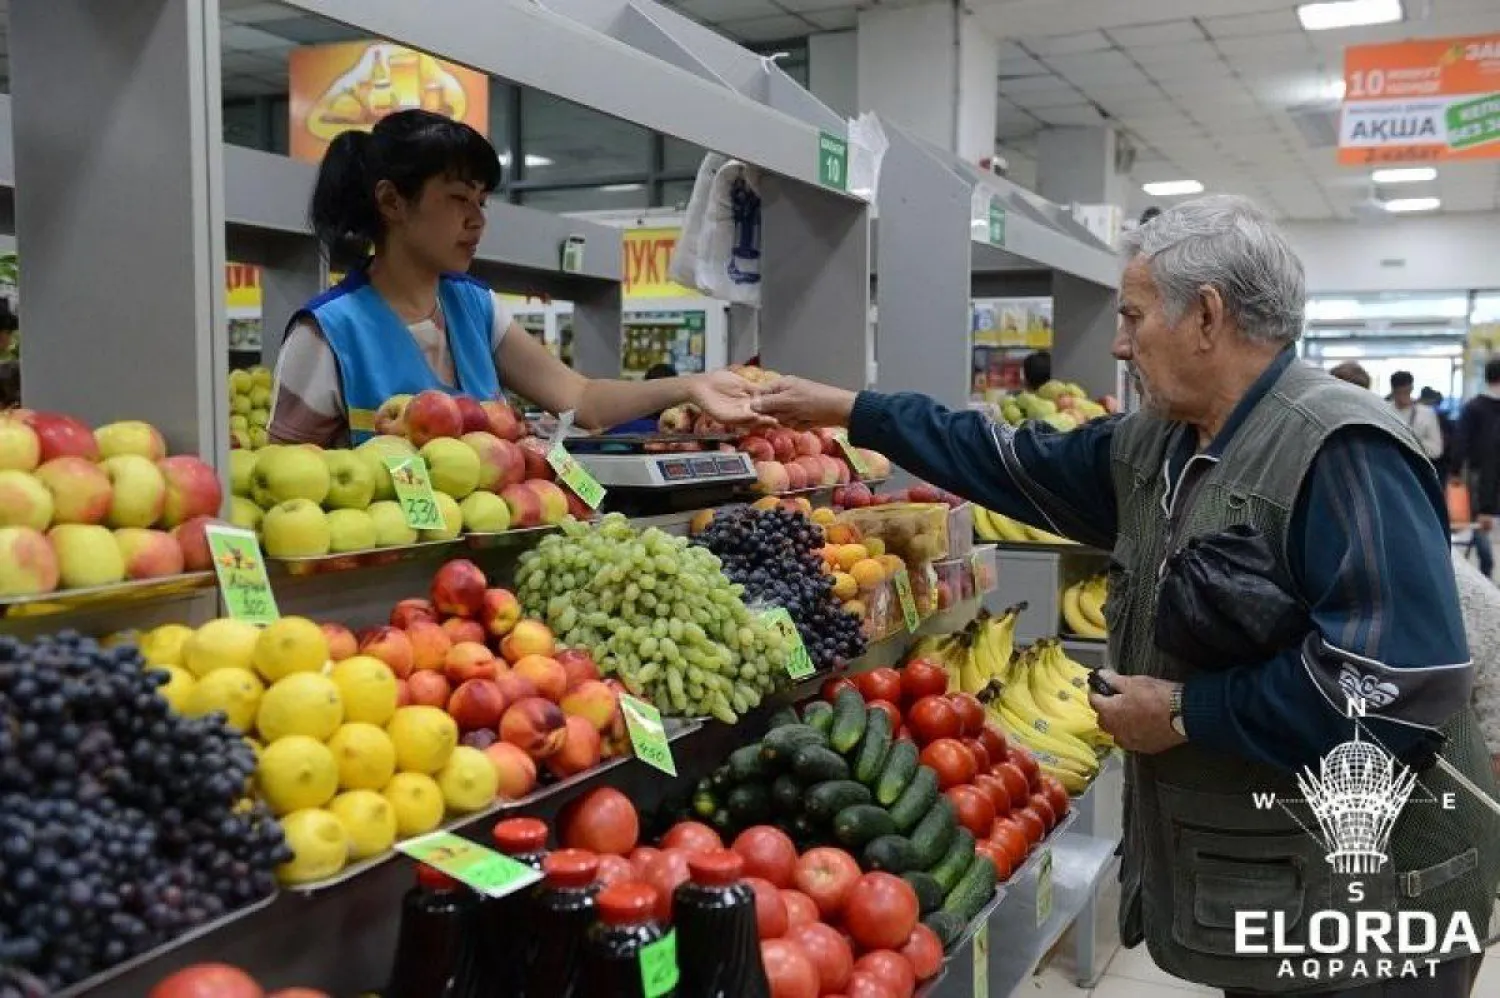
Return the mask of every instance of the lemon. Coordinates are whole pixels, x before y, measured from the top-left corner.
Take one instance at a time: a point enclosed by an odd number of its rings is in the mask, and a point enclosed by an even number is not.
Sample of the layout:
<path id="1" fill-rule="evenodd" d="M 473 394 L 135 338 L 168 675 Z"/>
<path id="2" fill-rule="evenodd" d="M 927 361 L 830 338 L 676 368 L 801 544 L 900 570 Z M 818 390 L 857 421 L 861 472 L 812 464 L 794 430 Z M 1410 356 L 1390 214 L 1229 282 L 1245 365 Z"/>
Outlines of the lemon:
<path id="1" fill-rule="evenodd" d="M 222 618 L 210 622 L 197 629 L 185 643 L 182 652 L 182 662 L 195 676 L 202 677 L 217 669 L 250 669 L 256 645 L 261 633 L 256 625 L 230 618 Z"/>
<path id="2" fill-rule="evenodd" d="M 153 629 L 142 636 L 137 643 L 147 664 L 179 666 L 184 665 L 184 649 L 186 644 L 194 635 L 193 629 L 181 624 L 166 624 Z"/>
<path id="3" fill-rule="evenodd" d="M 356 655 L 338 662 L 332 669 L 331 678 L 337 685 L 343 700 L 346 721 L 385 725 L 396 711 L 398 691 L 395 676 L 384 662 L 371 656 Z"/>
<path id="4" fill-rule="evenodd" d="M 394 743 L 398 768 L 402 771 L 432 774 L 441 770 L 448 761 L 458 741 L 458 730 L 455 721 L 443 710 L 429 706 L 407 706 L 397 710 L 385 730 Z"/>
<path id="5" fill-rule="evenodd" d="M 344 790 L 381 790 L 389 783 L 395 772 L 396 754 L 393 742 L 383 729 L 367 723 L 353 722 L 342 725 L 326 744 L 336 759 L 339 776 L 339 787 Z"/>
<path id="6" fill-rule="evenodd" d="M 262 795 L 275 814 L 281 815 L 307 808 L 323 807 L 338 790 L 338 768 L 333 754 L 323 743 L 304 735 L 291 735 L 268 745 L 261 754 L 257 771 L 257 781 Z"/>
<path id="7" fill-rule="evenodd" d="M 322 671 L 330 656 L 327 639 L 319 625 L 304 617 L 283 617 L 267 626 L 260 634 L 254 651 L 253 662 L 256 669 L 267 681 L 274 682 L 293 673 Z"/>
<path id="8" fill-rule="evenodd" d="M 273 742 L 288 735 L 301 734 L 323 741 L 333 735 L 343 721 L 342 699 L 338 688 L 332 679 L 319 673 L 299 672 L 287 676 L 273 683 L 262 698 L 256 718 L 257 729 L 264 741 Z"/>
<path id="9" fill-rule="evenodd" d="M 457 812 L 472 812 L 487 806 L 495 800 L 499 784 L 498 770 L 483 751 L 467 746 L 459 746 L 452 751 L 448 761 L 438 774 L 437 780 L 445 801 L 450 809 Z"/>
<path id="10" fill-rule="evenodd" d="M 183 712 L 190 716 L 202 716 L 217 710 L 225 714 L 229 724 L 242 733 L 251 730 L 263 692 L 263 686 L 257 677 L 246 668 L 220 668 L 201 676 L 189 693 Z"/>
<path id="11" fill-rule="evenodd" d="M 338 817 L 326 810 L 318 808 L 309 808 L 287 814 L 280 822 L 287 844 L 294 854 L 292 860 L 278 867 L 276 873 L 281 882 L 289 884 L 307 883 L 328 878 L 342 870 L 349 858 L 350 846 L 348 834 Z"/>
<path id="12" fill-rule="evenodd" d="M 176 665 L 164 664 L 147 666 L 152 670 L 162 672 L 169 677 L 168 682 L 158 687 L 157 691 L 177 713 L 186 713 L 190 696 L 197 683 L 191 673 Z"/>
<path id="13" fill-rule="evenodd" d="M 350 859 L 357 860 L 384 853 L 393 846 L 397 832 L 397 823 L 393 806 L 384 796 L 373 790 L 352 790 L 336 796 L 327 809 L 336 816 L 344 827 L 350 846 Z"/>
<path id="14" fill-rule="evenodd" d="M 444 796 L 436 781 L 427 775 L 415 773 L 397 773 L 385 788 L 382 795 L 390 802 L 396 820 L 398 836 L 404 839 L 437 829 L 444 815 Z"/>

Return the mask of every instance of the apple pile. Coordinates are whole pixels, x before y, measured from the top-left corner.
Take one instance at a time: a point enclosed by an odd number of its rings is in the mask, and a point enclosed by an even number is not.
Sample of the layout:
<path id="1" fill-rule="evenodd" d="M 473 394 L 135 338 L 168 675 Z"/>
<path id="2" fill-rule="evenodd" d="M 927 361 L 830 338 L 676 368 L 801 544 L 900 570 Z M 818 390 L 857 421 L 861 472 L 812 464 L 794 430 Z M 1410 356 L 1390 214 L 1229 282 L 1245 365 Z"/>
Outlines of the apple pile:
<path id="1" fill-rule="evenodd" d="M 201 527 L 219 512 L 223 493 L 215 470 L 194 455 L 169 455 L 161 432 L 143 421 L 118 421 L 94 430 L 69 415 L 18 409 L 0 415 L 0 596 L 22 596 L 170 576 L 211 567 Z"/>
<path id="2" fill-rule="evenodd" d="M 758 478 L 757 491 L 774 494 L 804 489 L 847 485 L 857 479 L 833 428 L 799 432 L 781 428 L 755 431 L 741 438 L 736 445 L 753 459 Z M 873 479 L 884 479 L 891 474 L 891 462 L 874 450 L 858 449 Z"/>
<path id="3" fill-rule="evenodd" d="M 1001 413 L 1006 422 L 1014 426 L 1029 420 L 1039 420 L 1062 432 L 1068 432 L 1087 422 L 1119 412 L 1119 402 L 1112 396 L 1105 396 L 1093 402 L 1079 385 L 1052 380 L 1044 384 L 1035 392 L 1020 392 L 1006 399 L 1001 406 Z"/>
<path id="4" fill-rule="evenodd" d="M 257 449 L 266 445 L 268 441 L 267 434 L 272 400 L 273 376 L 270 370 L 261 365 L 249 368 L 231 371 L 228 376 L 230 407 L 230 419 L 231 447 L 238 449 Z"/>

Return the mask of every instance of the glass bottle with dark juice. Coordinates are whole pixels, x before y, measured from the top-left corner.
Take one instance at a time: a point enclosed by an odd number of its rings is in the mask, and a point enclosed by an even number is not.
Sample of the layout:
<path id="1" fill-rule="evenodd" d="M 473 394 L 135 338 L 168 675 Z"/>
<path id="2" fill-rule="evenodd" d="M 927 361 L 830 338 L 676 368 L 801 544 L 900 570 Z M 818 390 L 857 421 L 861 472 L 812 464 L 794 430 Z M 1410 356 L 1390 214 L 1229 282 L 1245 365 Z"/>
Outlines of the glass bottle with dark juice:
<path id="1" fill-rule="evenodd" d="M 532 920 L 529 913 L 532 890 L 522 889 L 500 898 L 481 897 L 477 919 L 476 942 L 476 958 L 479 983 L 475 993 L 486 998 L 518 998 L 524 994 L 524 976 L 527 948 L 532 935 Z M 547 825 L 539 819 L 522 817 L 500 821 L 491 831 L 497 851 L 541 873 L 549 831 Z"/>
<path id="2" fill-rule="evenodd" d="M 457 881 L 433 867 L 418 865 L 417 883 L 404 897 L 396 953 L 385 998 L 448 998 L 459 981 L 467 972 L 469 948 L 467 937 L 473 928 L 473 917 L 478 907 L 478 897 Z"/>
<path id="3" fill-rule="evenodd" d="M 583 944 L 586 933 L 596 920 L 595 898 L 600 892 L 597 856 L 585 850 L 565 849 L 550 853 L 543 861 L 544 882 L 533 896 L 528 909 L 533 933 L 526 948 L 524 994 L 528 998 L 573 998 L 587 993 L 580 990 Z"/>
<path id="4" fill-rule="evenodd" d="M 678 886 L 674 896 L 674 919 L 679 957 L 680 977 L 677 998 L 769 998 L 769 985 L 764 973 L 759 944 L 754 890 L 743 879 L 743 859 L 736 853 L 725 848 L 693 855 L 689 859 L 690 880 Z"/>
<path id="5" fill-rule="evenodd" d="M 655 889 L 645 884 L 624 882 L 612 884 L 601 892 L 598 899 L 599 920 L 589 931 L 585 957 L 584 993 L 590 998 L 666 998 L 677 995 L 678 977 L 675 954 L 671 949 L 667 931 L 654 919 L 659 895 Z"/>

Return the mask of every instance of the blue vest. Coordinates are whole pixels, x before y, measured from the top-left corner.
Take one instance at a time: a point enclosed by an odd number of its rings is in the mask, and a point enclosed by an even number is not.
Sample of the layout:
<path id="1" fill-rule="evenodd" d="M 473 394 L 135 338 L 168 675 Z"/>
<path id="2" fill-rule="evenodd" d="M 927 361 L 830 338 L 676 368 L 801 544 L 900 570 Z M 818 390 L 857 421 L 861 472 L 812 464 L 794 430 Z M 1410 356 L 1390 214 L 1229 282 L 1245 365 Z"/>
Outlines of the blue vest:
<path id="1" fill-rule="evenodd" d="M 458 387 L 447 386 L 435 375 L 407 326 L 370 283 L 366 267 L 358 267 L 333 288 L 314 299 L 292 317 L 287 330 L 306 317 L 314 319 L 332 349 L 337 362 L 352 443 L 357 444 L 374 435 L 374 417 L 380 406 L 392 396 L 434 390 L 486 400 L 499 399 L 502 391 L 490 344 L 494 314 L 491 292 L 484 284 L 463 274 L 444 274 L 440 281 L 438 293 Z"/>

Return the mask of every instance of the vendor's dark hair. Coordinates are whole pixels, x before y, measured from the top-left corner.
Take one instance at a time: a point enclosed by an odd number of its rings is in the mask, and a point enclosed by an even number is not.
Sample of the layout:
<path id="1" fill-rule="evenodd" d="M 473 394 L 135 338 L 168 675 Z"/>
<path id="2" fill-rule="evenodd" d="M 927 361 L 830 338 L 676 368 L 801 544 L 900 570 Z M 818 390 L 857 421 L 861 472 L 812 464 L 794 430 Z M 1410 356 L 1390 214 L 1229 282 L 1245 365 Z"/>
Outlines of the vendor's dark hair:
<path id="1" fill-rule="evenodd" d="M 388 179 L 404 199 L 415 199 L 428 179 L 438 176 L 477 184 L 488 193 L 500 185 L 501 164 L 493 146 L 471 126 L 431 112 L 413 109 L 394 113 L 380 120 L 370 132 L 351 130 L 341 133 L 331 143 L 321 162 L 310 204 L 311 227 L 330 257 L 366 254 L 383 237 L 383 226 L 375 196 L 377 183 Z"/>

